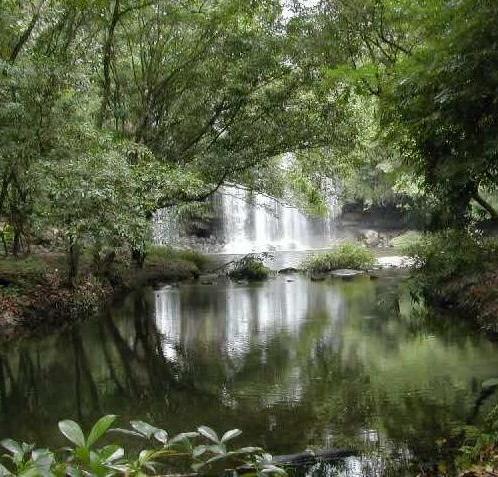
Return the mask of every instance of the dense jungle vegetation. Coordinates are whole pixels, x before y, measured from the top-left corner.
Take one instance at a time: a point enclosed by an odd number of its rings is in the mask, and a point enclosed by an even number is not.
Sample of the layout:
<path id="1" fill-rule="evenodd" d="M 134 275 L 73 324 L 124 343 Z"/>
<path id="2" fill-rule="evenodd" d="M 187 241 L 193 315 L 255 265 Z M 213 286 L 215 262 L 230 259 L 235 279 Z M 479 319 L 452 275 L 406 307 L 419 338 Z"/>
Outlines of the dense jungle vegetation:
<path id="1" fill-rule="evenodd" d="M 496 99 L 496 8 L 491 1 L 464 0 L 456 2 L 350 1 L 321 1 L 312 8 L 297 2 L 284 7 L 279 1 L 145 1 L 135 0 L 27 1 L 3 0 L 1 11 L 1 168 L 0 209 L 4 254 L 18 256 L 28 253 L 34 245 L 46 242 L 65 250 L 69 258 L 69 282 L 74 282 L 82 249 L 101 250 L 106 247 L 127 247 L 140 262 L 150 239 L 150 218 L 157 209 L 203 201 L 226 182 L 234 182 L 279 196 L 291 182 L 294 202 L 319 212 L 327 177 L 339 182 L 345 198 L 380 203 L 392 201 L 423 212 L 425 223 L 432 228 L 465 227 L 475 213 L 494 219 L 497 214 L 491 202 L 497 180 Z M 277 159 L 288 152 L 295 158 L 283 169 Z"/>
<path id="2" fill-rule="evenodd" d="M 206 261 L 200 254 L 153 247 L 152 218 L 157 210 L 174 207 L 187 212 L 198 208 L 224 184 L 231 183 L 280 198 L 316 215 L 325 213 L 327 196 L 332 186 L 344 203 L 395 208 L 415 217 L 426 234 L 409 250 L 416 263 L 417 295 L 443 306 L 454 306 L 472 314 L 482 328 L 496 333 L 498 324 L 498 261 L 496 241 L 489 237 L 498 219 L 497 203 L 498 165 L 498 10 L 494 0 L 323 0 L 313 2 L 270 0 L 0 0 L 0 252 L 0 303 L 6 323 L 26 312 L 88 313 L 114 288 L 127 288 L 134 279 L 142 282 L 198 276 Z M 496 429 L 492 424 L 485 452 L 495 457 Z"/>

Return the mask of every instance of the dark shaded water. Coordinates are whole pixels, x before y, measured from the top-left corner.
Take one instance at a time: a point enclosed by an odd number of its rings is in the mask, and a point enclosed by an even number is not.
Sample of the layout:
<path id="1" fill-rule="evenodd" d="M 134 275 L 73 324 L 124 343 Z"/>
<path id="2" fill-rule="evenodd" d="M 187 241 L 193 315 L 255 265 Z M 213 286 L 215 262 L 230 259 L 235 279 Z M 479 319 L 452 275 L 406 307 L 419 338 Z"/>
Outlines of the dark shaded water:
<path id="1" fill-rule="evenodd" d="M 486 400 L 477 410 L 482 381 L 498 376 L 498 347 L 467 328 L 461 321 L 428 320 L 411 304 L 400 276 L 369 280 L 313 282 L 299 276 L 275 278 L 263 284 L 245 285 L 222 282 L 215 285 L 189 284 L 137 293 L 98 318 L 42 339 L 28 339 L 2 347 L 0 367 L 0 434 L 51 445 L 61 444 L 55 426 L 61 418 L 75 418 L 87 425 L 103 413 L 117 413 L 124 420 L 144 418 L 173 432 L 191 430 L 203 423 L 222 431 L 237 426 L 245 431 L 239 442 L 263 445 L 276 454 L 299 452 L 310 446 L 325 448 L 350 446 L 366 451 L 364 459 L 349 459 L 340 469 L 326 468 L 328 475 L 381 475 L 385 465 L 414 460 L 425 462 L 435 460 L 437 442 L 492 404 Z M 392 475 L 406 475 L 399 468 Z"/>

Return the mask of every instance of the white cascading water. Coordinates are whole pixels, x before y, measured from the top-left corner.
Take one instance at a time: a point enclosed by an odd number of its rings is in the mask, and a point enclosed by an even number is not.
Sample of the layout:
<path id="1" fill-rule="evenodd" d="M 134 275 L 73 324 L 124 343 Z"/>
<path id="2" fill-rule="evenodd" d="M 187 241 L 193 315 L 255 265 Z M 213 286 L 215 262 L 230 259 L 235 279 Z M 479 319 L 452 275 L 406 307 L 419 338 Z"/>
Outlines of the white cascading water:
<path id="1" fill-rule="evenodd" d="M 254 193 L 242 188 L 226 186 L 220 190 L 221 201 L 223 252 L 231 254 L 268 251 L 283 251 L 302 250 L 325 247 L 334 241 L 336 234 L 334 217 L 332 213 L 335 209 L 335 204 L 331 201 L 330 208 L 332 212 L 325 218 L 312 218 L 297 209 L 266 195 Z"/>
<path id="2" fill-rule="evenodd" d="M 217 224 L 211 232 L 211 237 L 200 239 L 186 234 L 175 210 L 162 210 L 155 215 L 154 236 L 156 243 L 197 248 L 207 252 L 219 252 L 229 254 L 244 254 L 252 252 L 277 251 L 300 251 L 314 249 L 327 248 L 346 238 L 350 238 L 344 228 L 338 227 L 336 219 L 339 209 L 333 185 L 329 183 L 329 214 L 325 217 L 313 217 L 280 200 L 264 194 L 256 193 L 236 184 L 222 186 L 211 199 L 214 214 L 217 218 Z M 292 165 L 293 157 L 291 153 L 282 158 L 282 167 L 286 168 Z"/>

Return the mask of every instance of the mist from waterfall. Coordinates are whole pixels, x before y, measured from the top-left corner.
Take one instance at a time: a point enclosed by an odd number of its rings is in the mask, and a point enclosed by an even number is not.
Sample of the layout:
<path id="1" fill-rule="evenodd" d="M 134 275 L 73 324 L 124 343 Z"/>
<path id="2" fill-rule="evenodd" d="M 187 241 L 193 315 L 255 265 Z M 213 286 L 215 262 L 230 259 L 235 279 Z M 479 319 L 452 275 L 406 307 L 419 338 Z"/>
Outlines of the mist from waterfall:
<path id="1" fill-rule="evenodd" d="M 224 243 L 223 249 L 224 253 L 245 253 L 250 252 L 303 250 L 323 247 L 333 240 L 336 234 L 336 225 L 334 219 L 335 204 L 331 203 L 331 213 L 326 217 L 311 217 L 298 209 L 270 196 L 256 193 L 236 187 L 225 187 L 221 192 L 222 224 L 222 231 Z"/>
<path id="2" fill-rule="evenodd" d="M 336 198 L 331 194 L 329 201 L 329 213 L 324 217 L 314 217 L 279 199 L 263 194 L 251 191 L 244 187 L 235 184 L 223 186 L 211 199 L 211 204 L 216 221 L 216 225 L 211 232 L 211 237 L 203 241 L 188 235 L 174 210 L 160 211 L 155 217 L 154 232 L 156 243 L 190 247 L 229 254 L 240 254 L 252 252 L 275 251 L 297 251 L 313 249 L 326 248 L 344 238 L 345 231 L 337 226 L 336 217 L 339 209 Z"/>

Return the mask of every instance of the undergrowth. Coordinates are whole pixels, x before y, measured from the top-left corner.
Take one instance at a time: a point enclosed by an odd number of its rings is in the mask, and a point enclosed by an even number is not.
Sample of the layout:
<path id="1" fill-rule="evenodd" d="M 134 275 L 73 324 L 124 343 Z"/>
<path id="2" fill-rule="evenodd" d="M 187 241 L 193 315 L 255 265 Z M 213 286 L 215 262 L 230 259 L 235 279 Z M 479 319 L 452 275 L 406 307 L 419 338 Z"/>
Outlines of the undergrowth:
<path id="1" fill-rule="evenodd" d="M 375 256 L 373 252 L 360 244 L 352 243 L 345 243 L 338 246 L 336 250 L 315 255 L 305 260 L 302 264 L 303 269 L 311 273 L 325 273 L 339 269 L 347 269 L 366 270 L 372 268 L 375 264 Z"/>

